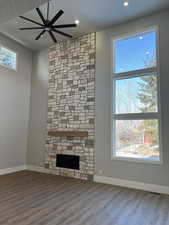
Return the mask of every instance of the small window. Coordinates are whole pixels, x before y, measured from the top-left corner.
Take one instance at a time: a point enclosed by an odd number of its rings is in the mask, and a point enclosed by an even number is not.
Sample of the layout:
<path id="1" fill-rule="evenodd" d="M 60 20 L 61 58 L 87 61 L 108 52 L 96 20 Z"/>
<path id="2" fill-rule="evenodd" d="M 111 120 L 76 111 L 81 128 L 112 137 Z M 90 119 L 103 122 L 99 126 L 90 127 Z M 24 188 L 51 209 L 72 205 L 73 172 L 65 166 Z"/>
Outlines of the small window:
<path id="1" fill-rule="evenodd" d="M 14 52 L 4 47 L 0 46 L 0 64 L 11 69 L 12 69 L 16 70 L 17 56 L 18 55 Z"/>
<path id="2" fill-rule="evenodd" d="M 150 162 L 150 161 L 157 162 L 161 161 L 160 136 L 159 128 L 160 126 L 160 117 L 158 97 L 159 95 L 159 87 L 158 89 L 159 76 L 157 60 L 157 30 L 153 29 L 125 38 L 123 37 L 117 40 L 113 40 L 113 55 L 114 55 L 112 83 L 112 140 L 113 158 L 133 160 L 138 160 Z"/>

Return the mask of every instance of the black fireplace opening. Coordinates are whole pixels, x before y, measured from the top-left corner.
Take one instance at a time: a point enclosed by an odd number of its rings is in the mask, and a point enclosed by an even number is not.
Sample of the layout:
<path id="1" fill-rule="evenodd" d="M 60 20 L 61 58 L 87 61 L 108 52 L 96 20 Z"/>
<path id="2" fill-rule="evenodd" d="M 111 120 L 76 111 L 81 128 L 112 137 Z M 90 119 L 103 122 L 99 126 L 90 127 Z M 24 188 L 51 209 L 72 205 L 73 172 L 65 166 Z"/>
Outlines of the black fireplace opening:
<path id="1" fill-rule="evenodd" d="M 66 168 L 70 169 L 74 169 L 79 170 L 80 165 L 79 167 L 80 158 L 79 156 L 73 155 L 57 154 L 56 157 L 56 167 Z"/>

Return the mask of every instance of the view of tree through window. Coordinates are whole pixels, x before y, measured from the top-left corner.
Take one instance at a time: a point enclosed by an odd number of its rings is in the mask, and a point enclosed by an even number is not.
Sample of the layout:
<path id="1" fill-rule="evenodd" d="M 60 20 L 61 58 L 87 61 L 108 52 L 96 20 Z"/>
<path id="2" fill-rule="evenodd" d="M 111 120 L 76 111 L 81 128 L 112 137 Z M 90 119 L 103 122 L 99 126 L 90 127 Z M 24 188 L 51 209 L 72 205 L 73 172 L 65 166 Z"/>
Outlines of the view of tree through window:
<path id="1" fill-rule="evenodd" d="M 115 72 L 116 76 L 113 79 L 115 91 L 113 106 L 113 136 L 114 136 L 113 143 L 114 148 L 113 151 L 115 157 L 121 157 L 150 160 L 160 160 L 159 141 L 158 97 L 158 87 L 157 89 L 158 78 L 156 61 L 156 30 L 133 36 L 126 39 L 122 39 L 114 41 L 115 67 Z M 124 77 L 124 72 L 128 72 L 127 77 Z M 149 72 L 148 68 L 152 68 L 152 73 Z M 132 72 L 136 70 L 136 75 Z M 143 69 L 145 73 L 141 73 Z M 130 75 L 130 70 L 133 74 Z M 131 50 L 135 49 L 135 51 Z"/>
<path id="2" fill-rule="evenodd" d="M 116 100 L 115 98 L 116 104 L 116 113 L 122 114 L 125 113 L 131 113 L 152 112 L 157 112 L 157 80 L 156 76 L 149 75 L 147 76 L 130 78 L 124 79 L 116 80 L 115 84 L 116 94 Z"/>
<path id="3" fill-rule="evenodd" d="M 116 120 L 116 147 L 117 149 L 116 156 L 123 157 L 140 158 L 144 159 L 148 158 L 152 160 L 158 160 L 159 156 L 158 127 L 158 121 L 156 120 Z"/>

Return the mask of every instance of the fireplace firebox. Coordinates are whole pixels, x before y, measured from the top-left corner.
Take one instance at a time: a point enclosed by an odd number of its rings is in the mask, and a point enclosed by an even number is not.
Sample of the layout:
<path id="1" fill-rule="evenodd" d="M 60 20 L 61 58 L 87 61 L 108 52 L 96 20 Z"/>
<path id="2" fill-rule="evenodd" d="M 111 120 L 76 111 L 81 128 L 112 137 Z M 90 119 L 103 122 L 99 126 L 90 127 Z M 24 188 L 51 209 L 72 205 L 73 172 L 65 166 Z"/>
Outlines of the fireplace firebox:
<path id="1" fill-rule="evenodd" d="M 66 168 L 71 169 L 79 170 L 79 169 L 80 165 L 79 167 L 80 158 L 79 156 L 73 155 L 57 154 L 56 157 L 56 167 Z"/>

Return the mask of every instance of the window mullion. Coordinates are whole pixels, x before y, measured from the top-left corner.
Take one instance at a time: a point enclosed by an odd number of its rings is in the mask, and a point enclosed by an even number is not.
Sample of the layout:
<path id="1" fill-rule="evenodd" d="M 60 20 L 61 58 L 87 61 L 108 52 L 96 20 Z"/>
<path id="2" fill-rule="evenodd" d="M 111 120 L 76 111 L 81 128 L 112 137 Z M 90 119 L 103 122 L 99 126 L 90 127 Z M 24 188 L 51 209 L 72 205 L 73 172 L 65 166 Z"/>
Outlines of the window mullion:
<path id="1" fill-rule="evenodd" d="M 158 72 L 157 68 L 154 68 L 154 70 L 150 72 L 149 70 L 139 71 L 141 72 L 133 71 L 128 73 L 116 74 L 112 74 L 112 79 L 117 80 L 130 78 L 139 77 L 148 76 L 149 74 L 149 76 L 157 74 L 157 70 Z"/>
<path id="2" fill-rule="evenodd" d="M 121 114 L 112 114 L 112 118 L 118 120 L 136 120 L 141 119 L 139 120 L 144 119 L 159 119 L 159 113 L 155 112 L 151 113 L 137 113 Z"/>

